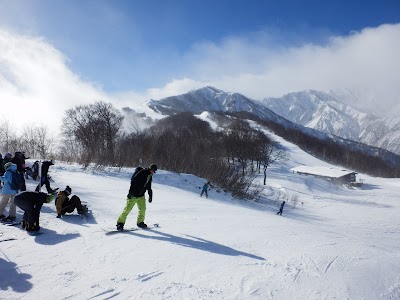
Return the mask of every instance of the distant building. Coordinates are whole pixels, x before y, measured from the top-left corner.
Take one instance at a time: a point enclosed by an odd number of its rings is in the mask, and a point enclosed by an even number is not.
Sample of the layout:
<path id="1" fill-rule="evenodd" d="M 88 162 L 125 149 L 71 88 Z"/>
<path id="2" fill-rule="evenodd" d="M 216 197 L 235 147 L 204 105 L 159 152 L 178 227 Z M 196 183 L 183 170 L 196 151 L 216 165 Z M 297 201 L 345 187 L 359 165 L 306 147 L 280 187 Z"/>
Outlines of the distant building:
<path id="1" fill-rule="evenodd" d="M 356 175 L 357 173 L 343 169 L 324 167 L 299 166 L 294 168 L 290 169 L 292 172 L 304 175 L 310 175 L 330 181 L 332 181 L 338 184 L 347 184 L 356 185 Z"/>

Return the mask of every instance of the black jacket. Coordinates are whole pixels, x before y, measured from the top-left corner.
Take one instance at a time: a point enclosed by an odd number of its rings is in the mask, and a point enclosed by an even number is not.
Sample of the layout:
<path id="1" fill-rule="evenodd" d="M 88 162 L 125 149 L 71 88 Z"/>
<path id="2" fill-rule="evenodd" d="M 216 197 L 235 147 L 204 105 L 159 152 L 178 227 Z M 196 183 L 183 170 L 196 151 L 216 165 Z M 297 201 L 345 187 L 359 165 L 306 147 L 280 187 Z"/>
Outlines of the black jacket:
<path id="1" fill-rule="evenodd" d="M 131 186 L 130 184 L 129 194 L 134 197 L 143 197 L 147 189 L 150 198 L 151 196 L 152 198 L 152 191 L 151 187 L 152 179 L 152 175 L 149 169 L 144 169 L 140 171 L 131 179 Z"/>
<path id="2" fill-rule="evenodd" d="M 46 202 L 47 196 L 47 194 L 43 192 L 28 191 L 24 191 L 16 195 L 14 200 L 18 206 L 17 202 L 32 203 L 42 203 Z"/>
<path id="3" fill-rule="evenodd" d="M 47 176 L 49 168 L 52 164 L 53 165 L 55 164 L 51 161 L 45 161 L 42 163 L 41 176 L 43 177 Z"/>

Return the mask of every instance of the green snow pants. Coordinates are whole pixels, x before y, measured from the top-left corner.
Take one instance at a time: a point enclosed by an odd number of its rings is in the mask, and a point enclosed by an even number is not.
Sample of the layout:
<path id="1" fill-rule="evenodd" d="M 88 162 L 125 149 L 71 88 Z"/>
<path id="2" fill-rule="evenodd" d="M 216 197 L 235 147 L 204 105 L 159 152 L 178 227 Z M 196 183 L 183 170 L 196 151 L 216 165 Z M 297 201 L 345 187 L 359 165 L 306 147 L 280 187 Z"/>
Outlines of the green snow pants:
<path id="1" fill-rule="evenodd" d="M 127 198 L 126 206 L 125 207 L 123 211 L 119 217 L 117 221 L 117 223 L 121 223 L 125 224 L 127 217 L 137 202 L 138 208 L 137 224 L 141 223 L 139 222 L 144 222 L 145 218 L 146 206 L 146 200 L 145 196 L 141 196 L 143 197 L 132 197 L 131 199 Z"/>

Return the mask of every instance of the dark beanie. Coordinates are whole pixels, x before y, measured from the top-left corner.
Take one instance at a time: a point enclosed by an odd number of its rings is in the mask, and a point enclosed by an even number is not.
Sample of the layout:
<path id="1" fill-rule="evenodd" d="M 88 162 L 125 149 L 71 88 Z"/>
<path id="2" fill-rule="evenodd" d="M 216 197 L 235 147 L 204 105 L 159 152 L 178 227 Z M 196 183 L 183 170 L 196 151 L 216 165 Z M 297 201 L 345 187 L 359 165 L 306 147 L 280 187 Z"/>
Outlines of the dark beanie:
<path id="1" fill-rule="evenodd" d="M 72 190 L 68 185 L 67 185 L 64 191 L 64 193 L 68 196 L 71 194 Z"/>

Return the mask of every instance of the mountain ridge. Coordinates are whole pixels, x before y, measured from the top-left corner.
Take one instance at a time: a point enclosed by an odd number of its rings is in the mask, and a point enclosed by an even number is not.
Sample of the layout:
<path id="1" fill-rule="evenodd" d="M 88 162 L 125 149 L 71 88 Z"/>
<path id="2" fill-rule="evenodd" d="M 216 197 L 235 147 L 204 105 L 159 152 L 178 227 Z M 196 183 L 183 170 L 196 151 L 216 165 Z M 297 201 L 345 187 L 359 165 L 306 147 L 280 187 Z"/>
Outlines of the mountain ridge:
<path id="1" fill-rule="evenodd" d="M 400 154 L 400 137 L 400 119 L 390 118 L 384 118 L 361 111 L 343 102 L 332 95 L 327 93 L 313 90 L 307 90 L 303 91 L 290 93 L 278 98 L 273 97 L 265 98 L 260 102 L 279 115 L 295 123 L 327 133 L 376 147 L 388 150 L 397 154 Z"/>

